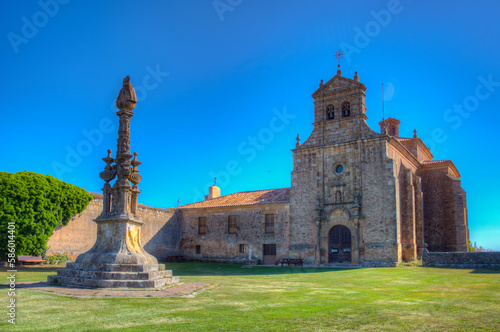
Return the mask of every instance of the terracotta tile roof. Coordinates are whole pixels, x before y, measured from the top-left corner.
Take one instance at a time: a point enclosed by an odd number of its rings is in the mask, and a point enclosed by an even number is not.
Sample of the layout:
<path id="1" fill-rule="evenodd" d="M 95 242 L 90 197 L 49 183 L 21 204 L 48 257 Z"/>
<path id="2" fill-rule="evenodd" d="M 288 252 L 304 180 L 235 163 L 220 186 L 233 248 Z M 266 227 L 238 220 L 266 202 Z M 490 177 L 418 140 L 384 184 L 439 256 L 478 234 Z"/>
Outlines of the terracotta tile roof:
<path id="1" fill-rule="evenodd" d="M 209 208 L 218 207 L 239 206 L 243 206 L 261 204 L 288 203 L 290 200 L 290 188 L 283 188 L 279 189 L 275 189 L 241 192 L 222 196 L 211 200 L 207 200 L 186 205 L 178 207 L 181 209 L 196 208 Z"/>
<path id="2" fill-rule="evenodd" d="M 449 163 L 451 163 L 451 160 L 425 160 L 421 162 L 423 165 L 432 164 Z"/>

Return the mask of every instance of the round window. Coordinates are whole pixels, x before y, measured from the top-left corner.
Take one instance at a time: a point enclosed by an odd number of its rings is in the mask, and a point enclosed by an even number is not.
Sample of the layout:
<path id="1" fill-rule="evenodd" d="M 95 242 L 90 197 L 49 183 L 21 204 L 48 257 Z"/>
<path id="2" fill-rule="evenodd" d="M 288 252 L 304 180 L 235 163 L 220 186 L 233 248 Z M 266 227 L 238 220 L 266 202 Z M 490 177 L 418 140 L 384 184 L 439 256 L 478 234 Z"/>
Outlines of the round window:
<path id="1" fill-rule="evenodd" d="M 336 173 L 342 173 L 343 171 L 343 166 L 341 165 L 337 165 L 335 169 Z"/>

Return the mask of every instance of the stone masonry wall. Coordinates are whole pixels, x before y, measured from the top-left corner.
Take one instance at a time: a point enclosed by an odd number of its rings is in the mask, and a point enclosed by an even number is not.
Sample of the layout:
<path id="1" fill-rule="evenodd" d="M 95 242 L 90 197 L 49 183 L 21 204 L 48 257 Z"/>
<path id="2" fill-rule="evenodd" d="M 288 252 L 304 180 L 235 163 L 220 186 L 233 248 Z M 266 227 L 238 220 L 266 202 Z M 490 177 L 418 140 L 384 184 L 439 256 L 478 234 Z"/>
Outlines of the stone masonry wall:
<path id="1" fill-rule="evenodd" d="M 316 205 L 316 198 L 319 194 L 320 166 L 322 163 L 321 148 L 312 148 L 305 150 L 300 150 L 293 155 L 293 170 L 291 176 L 290 211 L 290 257 L 295 258 L 301 257 L 305 259 L 306 264 L 314 264 L 317 259 L 317 229 L 315 220 L 316 214 L 314 209 Z"/>
<path id="2" fill-rule="evenodd" d="M 450 174 L 447 166 L 438 168 L 424 169 L 422 173 L 422 187 L 424 195 L 424 240 L 428 246 L 428 250 L 432 252 L 448 252 L 467 251 L 468 232 L 466 202 L 465 191 L 461 188 L 459 179 Z"/>
<path id="3" fill-rule="evenodd" d="M 184 257 L 189 260 L 246 263 L 255 263 L 263 260 L 263 244 L 276 244 L 276 259 L 278 260 L 283 257 L 288 257 L 289 233 L 289 204 L 259 204 L 251 206 L 224 207 L 197 209 L 182 209 L 182 231 L 180 248 Z M 274 214 L 274 234 L 265 234 L 265 214 Z M 228 223 L 229 216 L 238 216 L 236 234 L 229 234 Z M 199 234 L 198 227 L 198 217 L 206 217 L 207 223 L 207 229 L 206 234 Z M 240 253 L 240 245 L 244 245 L 244 252 Z M 196 254 L 196 246 L 200 247 L 200 252 Z"/>
<path id="4" fill-rule="evenodd" d="M 401 253 L 399 237 L 397 189 L 397 164 L 385 138 L 361 141 L 361 176 L 362 187 L 361 214 L 364 218 L 360 219 L 362 237 L 361 241 L 363 250 L 362 255 L 364 263 L 374 265 L 395 265 L 401 260 Z"/>
<path id="5" fill-rule="evenodd" d="M 463 252 L 459 253 L 455 252 L 432 252 L 430 253 L 426 250 L 424 250 L 422 262 L 423 266 L 444 267 L 469 268 L 500 268 L 500 252 Z"/>
<path id="6" fill-rule="evenodd" d="M 178 247 L 180 236 L 180 222 L 179 213 L 174 209 L 164 209 L 148 207 L 140 204 L 138 211 L 141 220 L 145 222 L 141 229 L 141 242 L 147 252 L 159 258 L 172 254 L 178 253 Z M 103 201 L 101 195 L 97 194 L 93 194 L 94 198 L 80 216 L 76 216 L 66 226 L 58 228 L 50 238 L 48 243 L 49 253 L 70 253 L 77 256 L 91 249 L 95 242 L 97 228 L 96 224 L 93 220 L 101 213 Z"/>

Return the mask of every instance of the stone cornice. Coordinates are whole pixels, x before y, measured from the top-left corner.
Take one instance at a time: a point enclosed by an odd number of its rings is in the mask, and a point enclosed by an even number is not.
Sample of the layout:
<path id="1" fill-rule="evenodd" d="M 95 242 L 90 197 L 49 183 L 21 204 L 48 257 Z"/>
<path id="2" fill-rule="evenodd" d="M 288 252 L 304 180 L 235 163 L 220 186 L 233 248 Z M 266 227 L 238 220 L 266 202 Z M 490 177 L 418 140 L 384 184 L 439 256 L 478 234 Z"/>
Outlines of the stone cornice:
<path id="1" fill-rule="evenodd" d="M 455 177 L 460 178 L 461 176 L 458 170 L 454 164 L 451 160 L 445 160 L 437 163 L 423 164 L 422 166 L 424 170 L 436 169 L 443 168 L 447 168 L 453 172 Z"/>
<path id="2" fill-rule="evenodd" d="M 362 94 L 365 96 L 364 90 L 359 87 L 353 87 L 353 88 L 334 90 L 330 91 L 330 90 L 323 91 L 323 93 L 315 95 L 313 95 L 313 97 L 315 96 L 314 104 L 318 103 L 319 102 L 324 102 L 324 101 L 329 99 L 338 98 L 338 95 L 344 95 L 349 96 L 351 95 Z"/>
<path id="3" fill-rule="evenodd" d="M 294 149 L 290 150 L 293 152 L 304 151 L 322 148 L 326 148 L 330 147 L 346 145 L 351 145 L 355 143 L 359 143 L 362 141 L 372 141 L 387 140 L 387 138 L 383 136 L 379 136 L 381 137 L 365 138 L 358 138 L 342 142 L 320 145 L 311 146 L 302 148 L 301 147 Z"/>
<path id="4" fill-rule="evenodd" d="M 327 89 L 331 86 L 335 84 L 335 81 L 343 81 L 349 84 L 350 86 L 346 89 L 340 89 L 337 91 L 345 91 L 349 89 L 359 89 L 363 91 L 364 92 L 367 88 L 361 83 L 352 79 L 345 77 L 337 75 L 333 76 L 328 82 L 325 83 L 312 94 L 313 99 L 314 98 L 322 93 L 326 94 L 330 92 L 332 92 Z"/>

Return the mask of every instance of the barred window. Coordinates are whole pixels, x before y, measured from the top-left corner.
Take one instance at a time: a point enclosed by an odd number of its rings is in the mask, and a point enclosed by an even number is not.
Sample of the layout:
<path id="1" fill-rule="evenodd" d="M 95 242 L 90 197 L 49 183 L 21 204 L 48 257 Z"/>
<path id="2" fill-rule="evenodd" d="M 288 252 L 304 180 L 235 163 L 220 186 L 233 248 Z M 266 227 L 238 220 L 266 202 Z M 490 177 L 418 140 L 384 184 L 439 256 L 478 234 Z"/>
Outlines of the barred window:
<path id="1" fill-rule="evenodd" d="M 237 224 L 238 216 L 232 215 L 228 217 L 228 233 L 231 234 L 236 234 L 237 232 Z"/>
<path id="2" fill-rule="evenodd" d="M 265 234 L 274 234 L 274 214 L 266 214 L 265 217 Z"/>
<path id="3" fill-rule="evenodd" d="M 206 234 L 207 232 L 207 222 L 206 217 L 199 217 L 198 220 L 198 233 L 201 234 Z"/>
<path id="4" fill-rule="evenodd" d="M 196 245 L 195 250 L 196 254 L 201 254 L 201 246 L 200 245 Z"/>
<path id="5" fill-rule="evenodd" d="M 245 244 L 240 244 L 239 247 L 239 253 L 245 253 Z"/>

